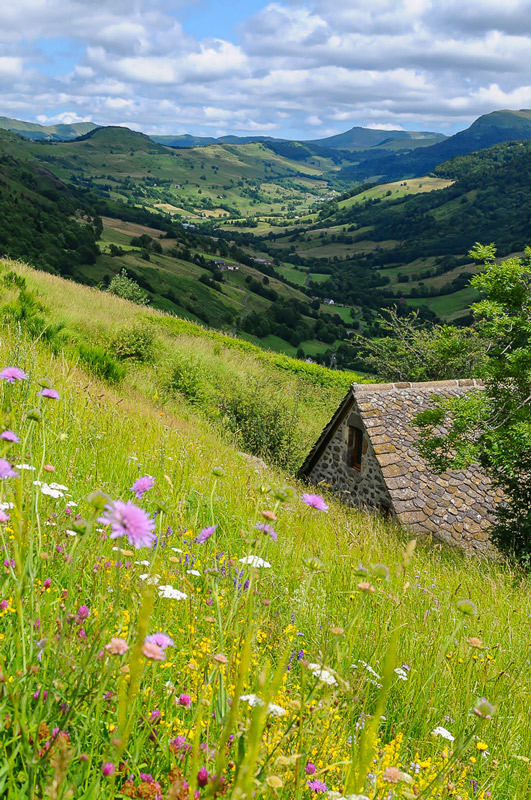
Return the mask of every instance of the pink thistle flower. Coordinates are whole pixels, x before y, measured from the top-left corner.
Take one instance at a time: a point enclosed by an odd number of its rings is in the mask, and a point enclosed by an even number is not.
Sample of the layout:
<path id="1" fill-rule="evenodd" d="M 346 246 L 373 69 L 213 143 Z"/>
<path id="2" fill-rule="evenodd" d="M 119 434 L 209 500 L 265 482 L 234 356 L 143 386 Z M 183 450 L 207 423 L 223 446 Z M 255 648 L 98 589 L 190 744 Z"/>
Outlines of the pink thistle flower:
<path id="1" fill-rule="evenodd" d="M 268 535 L 275 541 L 277 541 L 277 534 L 273 527 L 266 523 L 257 523 L 254 527 L 259 530 Z"/>
<path id="2" fill-rule="evenodd" d="M 130 501 L 125 502 L 118 500 L 105 507 L 106 513 L 98 519 L 101 523 L 111 525 L 112 530 L 110 538 L 114 539 L 126 535 L 130 544 L 136 548 L 145 547 L 151 547 L 156 537 L 154 533 L 155 525 L 153 521 L 144 510 L 136 506 Z"/>
<path id="3" fill-rule="evenodd" d="M 218 524 L 202 529 L 198 535 L 195 539 L 196 543 L 202 544 L 206 542 L 213 534 L 217 530 Z"/>
<path id="4" fill-rule="evenodd" d="M 161 647 L 153 643 L 148 642 L 144 642 L 142 649 L 143 655 L 148 659 L 155 661 L 160 661 L 164 660 L 165 656 L 164 651 Z"/>
<path id="5" fill-rule="evenodd" d="M 305 504 L 311 507 L 315 508 L 324 512 L 328 512 L 329 506 L 325 502 L 322 497 L 318 495 L 306 493 L 302 495 L 302 499 Z"/>
<path id="6" fill-rule="evenodd" d="M 6 513 L 2 510 L 0 510 L 0 523 L 5 523 L 10 519 L 10 515 Z"/>
<path id="7" fill-rule="evenodd" d="M 22 370 L 16 367 L 5 367 L 0 373 L 0 380 L 5 380 L 9 383 L 14 384 L 16 381 L 25 379 L 29 376 Z"/>
<path id="8" fill-rule="evenodd" d="M 174 646 L 174 641 L 165 633 L 160 632 L 146 636 L 145 642 L 155 644 L 163 650 L 170 646 Z"/>
<path id="9" fill-rule="evenodd" d="M 147 475 L 136 480 L 130 490 L 134 492 L 137 499 L 140 499 L 146 491 L 152 489 L 155 483 L 155 479 L 151 476 Z"/>
<path id="10" fill-rule="evenodd" d="M 107 777 L 110 776 L 114 775 L 115 771 L 115 767 L 113 763 L 111 762 L 104 762 L 101 767 L 103 775 Z"/>
<path id="11" fill-rule="evenodd" d="M 56 389 L 48 388 L 43 388 L 40 392 L 36 393 L 40 396 L 51 399 L 59 400 L 60 398 L 59 394 Z"/>
<path id="12" fill-rule="evenodd" d="M 20 439 L 14 432 L 10 430 L 5 430 L 0 435 L 0 439 L 7 441 L 11 443 L 20 443 Z"/>
<path id="13" fill-rule="evenodd" d="M 181 705 L 186 707 L 190 707 L 192 700 L 191 702 L 191 697 L 187 694 L 181 694 L 178 699 L 178 705 Z"/>
<path id="14" fill-rule="evenodd" d="M 0 479 L 5 479 L 13 477 L 18 477 L 18 474 L 6 460 L 0 458 Z"/>
<path id="15" fill-rule="evenodd" d="M 129 650 L 129 646 L 126 641 L 122 638 L 117 637 L 113 637 L 109 643 L 104 647 L 108 652 L 113 655 L 123 655 Z"/>

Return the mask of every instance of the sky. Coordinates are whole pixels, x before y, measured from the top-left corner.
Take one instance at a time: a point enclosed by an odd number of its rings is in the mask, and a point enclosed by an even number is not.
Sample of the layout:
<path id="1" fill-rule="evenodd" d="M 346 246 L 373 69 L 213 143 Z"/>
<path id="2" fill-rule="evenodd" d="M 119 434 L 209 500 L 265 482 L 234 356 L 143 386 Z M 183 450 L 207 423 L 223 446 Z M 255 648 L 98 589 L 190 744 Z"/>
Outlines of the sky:
<path id="1" fill-rule="evenodd" d="M 531 108 L 531 0 L 239 0 L 14 0 L 0 3 L 0 115 L 47 124 L 88 120 L 101 125 L 123 125 L 149 133 L 220 136 L 229 133 L 314 139 L 341 132 L 357 125 L 385 129 L 427 130 L 451 133 L 467 127 L 477 116 L 502 108 Z"/>

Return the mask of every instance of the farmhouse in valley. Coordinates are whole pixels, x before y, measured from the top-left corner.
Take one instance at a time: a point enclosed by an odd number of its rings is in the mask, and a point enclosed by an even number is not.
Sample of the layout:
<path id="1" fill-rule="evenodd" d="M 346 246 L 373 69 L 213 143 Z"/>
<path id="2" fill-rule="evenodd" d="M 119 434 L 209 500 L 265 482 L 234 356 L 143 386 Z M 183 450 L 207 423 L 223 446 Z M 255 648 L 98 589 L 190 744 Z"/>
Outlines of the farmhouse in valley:
<path id="1" fill-rule="evenodd" d="M 502 497 L 500 490 L 494 490 L 488 478 L 477 465 L 463 471 L 447 471 L 439 476 L 431 472 L 415 447 L 416 430 L 410 423 L 417 414 L 432 405 L 434 395 L 447 398 L 482 389 L 481 383 L 471 379 L 419 383 L 353 384 L 300 470 L 312 483 L 328 485 L 347 504 L 374 508 L 395 517 L 400 523 L 422 533 L 430 533 L 450 544 L 457 545 L 470 552 L 486 552 L 489 548 L 488 529 L 493 520 L 492 508 Z"/>

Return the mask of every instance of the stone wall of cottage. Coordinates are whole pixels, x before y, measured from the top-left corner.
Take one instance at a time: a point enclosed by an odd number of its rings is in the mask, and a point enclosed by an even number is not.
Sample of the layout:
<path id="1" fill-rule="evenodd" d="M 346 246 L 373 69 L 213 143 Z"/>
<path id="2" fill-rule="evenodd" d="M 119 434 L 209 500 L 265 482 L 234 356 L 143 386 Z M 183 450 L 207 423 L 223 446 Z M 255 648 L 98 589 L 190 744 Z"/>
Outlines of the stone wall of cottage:
<path id="1" fill-rule="evenodd" d="M 348 505 L 366 507 L 392 511 L 392 502 L 372 445 L 359 415 L 354 411 L 345 416 L 309 475 L 311 482 L 315 484 L 324 483 Z M 348 448 L 349 426 L 363 430 L 363 452 L 361 462 L 361 470 L 354 469 L 351 465 L 351 455 Z"/>

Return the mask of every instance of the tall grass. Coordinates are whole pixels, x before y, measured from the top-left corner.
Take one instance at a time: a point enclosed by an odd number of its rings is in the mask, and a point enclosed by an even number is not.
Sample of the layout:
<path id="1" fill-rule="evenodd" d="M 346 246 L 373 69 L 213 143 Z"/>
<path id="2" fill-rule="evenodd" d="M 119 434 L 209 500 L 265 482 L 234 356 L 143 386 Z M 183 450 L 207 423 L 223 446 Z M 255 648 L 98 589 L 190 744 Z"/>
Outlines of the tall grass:
<path id="1" fill-rule="evenodd" d="M 41 338 L 34 343 L 22 328 L 5 324 L 0 337 L 1 365 L 23 368 L 28 377 L 12 384 L 0 380 L 2 429 L 16 432 L 19 444 L 0 439 L 1 455 L 20 475 L 0 480 L 0 499 L 10 519 L 0 525 L 4 558 L 0 602 L 0 743 L 0 795 L 12 798 L 216 797 L 301 799 L 314 797 L 387 798 L 527 798 L 530 792 L 529 749 L 528 623 L 531 605 L 528 580 L 502 564 L 470 559 L 437 543 L 419 542 L 415 549 L 405 533 L 374 517 L 342 507 L 330 498 L 328 512 L 304 503 L 304 487 L 279 470 L 258 471 L 206 426 L 176 418 L 129 384 L 125 395 L 81 371 L 65 354 L 53 355 Z M 114 539 L 100 517 L 116 500 L 131 500 L 155 521 L 157 540 L 153 547 L 134 548 L 126 536 Z M 137 500 L 130 488 L 140 476 L 152 476 L 155 485 Z M 146 636 L 164 632 L 174 643 L 158 649 L 146 647 Z M 49 386 L 59 391 L 58 401 L 38 394 Z"/>

